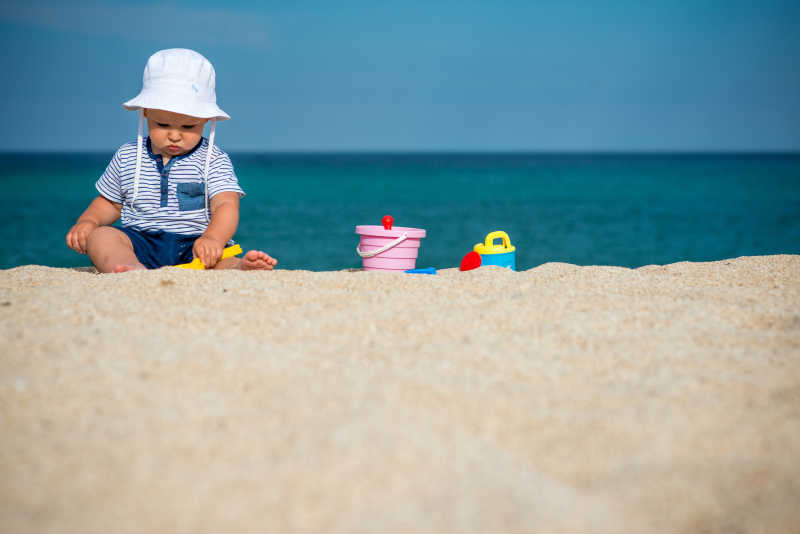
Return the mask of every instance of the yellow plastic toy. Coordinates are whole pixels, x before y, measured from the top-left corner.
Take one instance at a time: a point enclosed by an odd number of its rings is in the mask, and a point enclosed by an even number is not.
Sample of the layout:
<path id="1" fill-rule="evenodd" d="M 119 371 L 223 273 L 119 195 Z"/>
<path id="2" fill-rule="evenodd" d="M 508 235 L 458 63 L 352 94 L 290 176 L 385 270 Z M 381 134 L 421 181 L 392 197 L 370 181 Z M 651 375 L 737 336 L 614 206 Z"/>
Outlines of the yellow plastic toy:
<path id="1" fill-rule="evenodd" d="M 495 265 L 516 270 L 515 253 L 516 247 L 511 244 L 510 239 L 506 232 L 502 231 L 493 231 L 486 236 L 484 243 L 475 244 L 473 250 L 481 256 L 481 265 Z M 495 239 L 501 239 L 501 244 L 494 244 Z"/>
<path id="2" fill-rule="evenodd" d="M 187 269 L 202 270 L 206 269 L 206 268 L 202 261 L 198 258 L 194 258 L 192 262 L 173 266 L 175 267 Z M 220 259 L 224 259 L 235 256 L 242 253 L 243 251 L 240 245 L 237 244 L 232 246 L 225 248 Z"/>

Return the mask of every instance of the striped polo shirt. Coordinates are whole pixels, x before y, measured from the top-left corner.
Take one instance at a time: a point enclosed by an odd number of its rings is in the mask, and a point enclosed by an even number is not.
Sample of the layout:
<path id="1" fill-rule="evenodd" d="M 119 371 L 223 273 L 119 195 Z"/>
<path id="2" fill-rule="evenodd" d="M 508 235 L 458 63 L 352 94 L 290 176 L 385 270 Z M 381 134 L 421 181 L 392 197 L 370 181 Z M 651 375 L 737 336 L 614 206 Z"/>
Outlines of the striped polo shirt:
<path id="1" fill-rule="evenodd" d="M 143 141 L 142 161 L 138 189 L 134 209 L 130 205 L 134 196 L 134 176 L 136 164 L 136 142 L 127 143 L 118 149 L 103 174 L 96 183 L 96 188 L 102 196 L 113 202 L 122 204 L 121 221 L 123 227 L 133 227 L 140 230 L 160 230 L 185 235 L 198 235 L 204 232 L 208 224 L 205 211 L 205 197 L 203 176 L 208 145 L 207 139 L 203 137 L 194 149 L 185 155 L 172 157 L 167 164 L 163 165 L 161 155 L 152 154 L 150 140 L 148 136 Z M 232 191 L 245 196 L 239 185 L 229 156 L 215 145 L 212 150 L 208 179 L 209 200 L 221 192 Z"/>

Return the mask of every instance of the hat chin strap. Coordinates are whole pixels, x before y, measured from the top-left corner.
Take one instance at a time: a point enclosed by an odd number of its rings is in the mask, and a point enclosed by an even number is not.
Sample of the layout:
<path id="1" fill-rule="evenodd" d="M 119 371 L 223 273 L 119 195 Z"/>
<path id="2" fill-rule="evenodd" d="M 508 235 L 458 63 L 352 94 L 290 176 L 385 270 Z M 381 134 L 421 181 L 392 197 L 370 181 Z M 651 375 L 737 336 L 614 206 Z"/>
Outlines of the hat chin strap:
<path id="1" fill-rule="evenodd" d="M 205 161 L 204 174 L 205 211 L 207 222 L 210 222 L 209 198 L 208 193 L 208 179 L 211 157 L 214 144 L 215 132 L 216 118 L 212 118 L 208 140 L 208 147 Z"/>
<path id="2" fill-rule="evenodd" d="M 131 202 L 131 208 L 135 213 L 135 203 L 138 191 L 141 170 L 141 166 L 143 150 L 143 122 L 144 116 L 143 109 L 139 109 L 139 116 L 137 138 L 137 150 L 135 171 L 134 178 L 134 185 L 133 198 Z M 207 222 L 210 222 L 209 200 L 208 193 L 208 178 L 212 151 L 214 146 L 216 118 L 212 118 L 208 141 L 208 145 L 204 169 L 204 193 L 205 213 Z"/>
<path id="3" fill-rule="evenodd" d="M 142 157 L 143 147 L 142 149 L 143 141 L 143 130 L 144 110 L 140 108 L 139 113 L 137 137 L 137 145 L 136 162 L 134 178 L 134 185 L 133 198 L 131 202 L 131 208 L 135 213 L 135 203 L 138 191 L 139 180 L 140 178 Z"/>

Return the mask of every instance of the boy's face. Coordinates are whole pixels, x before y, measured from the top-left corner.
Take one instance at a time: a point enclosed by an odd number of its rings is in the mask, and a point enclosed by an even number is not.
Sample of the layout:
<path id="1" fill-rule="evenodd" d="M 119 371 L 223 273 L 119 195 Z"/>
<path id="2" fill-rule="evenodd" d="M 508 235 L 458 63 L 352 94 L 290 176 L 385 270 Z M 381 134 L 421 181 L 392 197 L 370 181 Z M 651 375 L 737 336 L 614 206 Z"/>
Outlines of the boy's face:
<path id="1" fill-rule="evenodd" d="M 183 155 L 193 149 L 201 139 L 206 119 L 199 118 L 162 110 L 146 109 L 143 113 L 147 119 L 152 151 L 157 154 L 170 157 Z"/>

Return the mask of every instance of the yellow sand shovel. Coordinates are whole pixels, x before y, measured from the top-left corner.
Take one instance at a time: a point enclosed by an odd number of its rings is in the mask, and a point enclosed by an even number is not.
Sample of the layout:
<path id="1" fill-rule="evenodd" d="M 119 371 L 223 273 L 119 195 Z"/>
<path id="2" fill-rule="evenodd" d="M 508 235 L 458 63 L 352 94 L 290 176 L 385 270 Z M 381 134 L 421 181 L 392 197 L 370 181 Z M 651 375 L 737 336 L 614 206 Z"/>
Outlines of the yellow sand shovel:
<path id="1" fill-rule="evenodd" d="M 175 267 L 187 269 L 203 270 L 207 268 L 199 258 L 194 258 L 192 262 L 178 265 L 175 265 Z M 235 256 L 242 253 L 243 251 L 240 245 L 238 244 L 225 248 L 220 259 L 224 259 Z"/>

